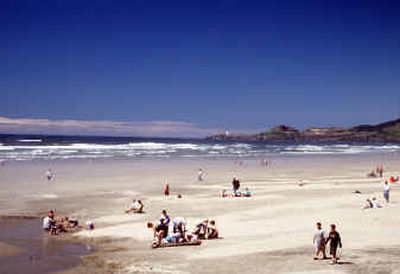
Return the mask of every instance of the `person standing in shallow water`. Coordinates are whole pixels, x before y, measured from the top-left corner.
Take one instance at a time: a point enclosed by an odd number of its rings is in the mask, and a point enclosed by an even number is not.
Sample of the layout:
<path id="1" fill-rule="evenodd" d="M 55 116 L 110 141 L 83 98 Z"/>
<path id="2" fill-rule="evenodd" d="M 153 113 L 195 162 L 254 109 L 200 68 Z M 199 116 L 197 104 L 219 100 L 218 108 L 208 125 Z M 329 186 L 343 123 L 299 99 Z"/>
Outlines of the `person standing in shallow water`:
<path id="1" fill-rule="evenodd" d="M 335 224 L 331 224 L 330 227 L 331 229 L 325 242 L 325 244 L 329 244 L 327 243 L 330 242 L 330 253 L 332 256 L 332 261 L 335 265 L 336 264 L 338 260 L 337 255 L 337 247 L 342 248 L 342 244 L 340 235 L 336 230 L 336 226 Z"/>

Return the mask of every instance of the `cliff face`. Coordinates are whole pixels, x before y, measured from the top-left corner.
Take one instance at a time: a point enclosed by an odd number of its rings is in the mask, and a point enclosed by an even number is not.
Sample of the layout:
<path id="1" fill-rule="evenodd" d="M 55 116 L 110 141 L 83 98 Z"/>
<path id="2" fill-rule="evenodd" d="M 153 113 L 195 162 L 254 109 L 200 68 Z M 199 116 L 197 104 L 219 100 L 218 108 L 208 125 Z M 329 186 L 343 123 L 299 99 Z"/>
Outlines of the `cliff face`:
<path id="1" fill-rule="evenodd" d="M 241 141 L 254 141 L 277 142 L 284 142 L 288 141 L 301 142 L 340 142 L 363 143 L 400 143 L 400 119 L 399 119 L 375 125 L 362 125 L 349 128 L 339 128 L 335 127 L 319 128 L 314 127 L 301 131 L 285 125 L 281 125 L 264 132 L 252 135 L 228 135 L 222 134 L 208 137 L 207 139 L 212 140 Z"/>

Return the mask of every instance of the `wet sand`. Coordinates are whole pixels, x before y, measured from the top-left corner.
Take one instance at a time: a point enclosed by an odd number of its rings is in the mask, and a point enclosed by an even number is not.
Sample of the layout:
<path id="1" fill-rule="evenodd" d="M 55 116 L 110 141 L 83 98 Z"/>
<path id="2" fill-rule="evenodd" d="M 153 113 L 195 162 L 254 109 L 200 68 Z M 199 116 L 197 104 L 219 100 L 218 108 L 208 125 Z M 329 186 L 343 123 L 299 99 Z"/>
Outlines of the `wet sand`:
<path id="1" fill-rule="evenodd" d="M 44 273 L 51 273 L 75 267 L 80 263 L 80 257 L 88 253 L 87 247 L 83 244 L 65 239 L 65 237 L 50 237 L 40 230 L 41 220 L 37 218 L 22 218 L 12 217 L 4 218 L 0 218 L 0 273 L 25 273 L 27 272 L 35 274 Z"/>
<path id="2" fill-rule="evenodd" d="M 387 155 L 359 156 L 349 155 L 335 156 L 326 155 L 315 157 L 273 157 L 272 168 L 261 167 L 258 159 L 247 159 L 242 166 L 235 164 L 232 159 L 218 160 L 193 159 L 140 161 L 111 160 L 42 162 L 9 164 L 1 171 L 2 187 L 0 191 L 0 203 L 4 204 L 3 214 L 44 214 L 49 208 L 56 208 L 59 214 L 77 217 L 83 222 L 88 219 L 93 219 L 96 227 L 94 231 L 82 231 L 73 236 L 83 243 L 95 246 L 96 251 L 84 256 L 79 265 L 62 273 L 291 273 L 396 273 L 400 268 L 400 264 L 395 254 L 400 251 L 398 232 L 400 225 L 400 185 L 392 185 L 390 207 L 380 209 L 360 210 L 365 200 L 375 195 L 382 203 L 382 186 L 379 179 L 370 179 L 365 176 L 374 166 L 376 162 L 382 162 L 388 167 L 387 174 L 400 174 L 400 161 L 398 155 Z M 182 216 L 187 219 L 189 229 L 206 217 L 216 219 L 222 239 L 203 242 L 201 246 L 160 249 L 151 249 L 151 232 L 145 226 L 146 222 L 156 220 L 164 207 L 169 210 L 171 217 Z M 312 237 L 315 221 L 321 221 L 326 229 L 331 222 L 337 224 L 344 246 L 340 265 L 331 265 L 326 261 L 313 261 Z M 248 186 L 255 195 L 250 198 L 219 198 L 222 189 L 229 189 L 232 176 L 240 177 L 243 187 Z M 145 205 L 145 214 L 127 215 L 122 212 L 134 197 L 141 197 Z M 44 173 L 49 166 L 57 173 L 54 182 L 45 182 Z M 161 195 L 165 179 L 170 182 L 172 195 L 168 198 Z M 206 172 L 205 182 L 196 182 L 197 170 L 201 166 Z M 301 179 L 305 181 L 305 187 L 299 187 L 296 182 Z M 15 203 L 8 197 L 20 197 Z M 176 194 L 183 194 L 183 199 L 177 199 Z M 353 194 L 358 189 L 362 194 Z"/>

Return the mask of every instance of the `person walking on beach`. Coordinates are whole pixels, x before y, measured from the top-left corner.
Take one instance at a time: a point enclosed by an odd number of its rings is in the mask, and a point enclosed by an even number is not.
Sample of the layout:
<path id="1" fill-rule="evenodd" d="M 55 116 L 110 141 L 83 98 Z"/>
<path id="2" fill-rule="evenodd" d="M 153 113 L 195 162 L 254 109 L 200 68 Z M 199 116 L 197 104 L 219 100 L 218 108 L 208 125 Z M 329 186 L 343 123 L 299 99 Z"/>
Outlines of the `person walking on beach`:
<path id="1" fill-rule="evenodd" d="M 47 170 L 45 175 L 48 181 L 51 181 L 53 179 L 54 175 L 54 174 L 51 169 L 49 169 Z"/>
<path id="2" fill-rule="evenodd" d="M 376 173 L 380 175 L 379 176 L 381 179 L 383 176 L 384 168 L 383 164 L 379 164 L 381 165 L 377 165 L 376 169 Z"/>
<path id="3" fill-rule="evenodd" d="M 199 182 L 204 180 L 203 176 L 204 178 L 204 171 L 200 168 L 198 171 L 198 180 Z"/>
<path id="4" fill-rule="evenodd" d="M 315 247 L 315 253 L 314 260 L 318 260 L 320 252 L 323 256 L 323 259 L 327 259 L 327 258 L 325 250 L 325 232 L 322 228 L 322 224 L 319 222 L 317 222 L 316 225 L 316 232 L 314 233 L 313 242 L 313 243 Z"/>
<path id="5" fill-rule="evenodd" d="M 340 235 L 336 230 L 336 226 L 335 224 L 331 224 L 330 227 L 331 229 L 326 239 L 325 244 L 329 244 L 327 243 L 330 242 L 330 253 L 332 256 L 332 263 L 336 264 L 338 260 L 337 255 L 337 247 L 342 248 L 342 244 Z"/>
<path id="6" fill-rule="evenodd" d="M 389 203 L 390 190 L 391 188 L 387 181 L 385 181 L 383 187 L 383 198 L 384 196 L 386 207 Z"/>

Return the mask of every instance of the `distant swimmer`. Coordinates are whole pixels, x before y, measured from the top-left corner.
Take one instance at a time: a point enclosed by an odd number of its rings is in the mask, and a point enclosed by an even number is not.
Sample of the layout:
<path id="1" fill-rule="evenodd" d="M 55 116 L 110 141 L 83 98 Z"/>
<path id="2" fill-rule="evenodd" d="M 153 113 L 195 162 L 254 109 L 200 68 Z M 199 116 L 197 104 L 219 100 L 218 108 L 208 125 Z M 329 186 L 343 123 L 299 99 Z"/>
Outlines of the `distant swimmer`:
<path id="1" fill-rule="evenodd" d="M 54 174 L 51 169 L 49 169 L 47 170 L 45 175 L 48 181 L 50 181 L 54 178 Z"/>

